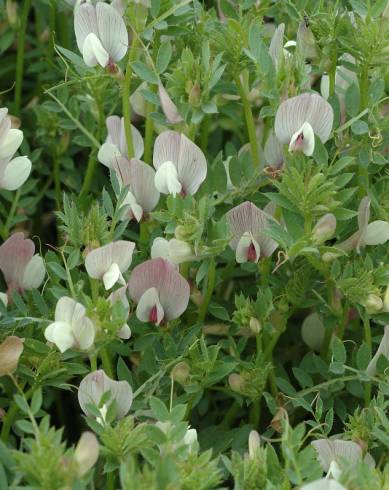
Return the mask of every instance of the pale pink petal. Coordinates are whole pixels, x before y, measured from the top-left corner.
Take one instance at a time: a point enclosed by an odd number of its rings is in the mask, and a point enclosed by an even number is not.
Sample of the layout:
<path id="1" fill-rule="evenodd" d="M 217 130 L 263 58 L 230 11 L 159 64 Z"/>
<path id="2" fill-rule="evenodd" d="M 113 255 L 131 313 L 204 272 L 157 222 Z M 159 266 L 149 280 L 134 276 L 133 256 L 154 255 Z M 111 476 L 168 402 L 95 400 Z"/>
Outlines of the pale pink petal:
<path id="1" fill-rule="evenodd" d="M 115 169 L 120 177 L 123 186 L 128 187 L 135 198 L 137 203 L 141 206 L 144 211 L 148 213 L 152 211 L 158 203 L 160 195 L 154 184 L 155 170 L 149 165 L 138 159 L 131 159 L 129 162 L 126 158 L 121 158 L 116 161 Z"/>
<path id="2" fill-rule="evenodd" d="M 123 19 L 117 10 L 110 5 L 99 1 L 96 6 L 97 23 L 98 27 L 99 37 L 104 47 L 109 54 L 111 60 L 115 62 L 120 61 L 126 54 L 128 47 L 128 33 Z"/>
<path id="3" fill-rule="evenodd" d="M 125 381 L 115 381 L 108 377 L 103 370 L 99 370 L 90 373 L 81 381 L 78 392 L 78 398 L 80 406 L 86 415 L 93 416 L 93 414 L 88 410 L 87 405 L 92 404 L 98 406 L 103 394 L 109 391 L 110 395 L 108 405 L 114 400 L 116 401 L 117 417 L 119 419 L 124 417 L 128 412 L 131 406 L 133 398 L 132 390 L 129 384 Z"/>
<path id="4" fill-rule="evenodd" d="M 285 27 L 285 23 L 281 23 L 276 29 L 272 37 L 269 49 L 269 54 L 273 62 L 275 69 L 278 70 L 282 62 L 283 56 L 283 40 Z"/>
<path id="5" fill-rule="evenodd" d="M 90 348 L 93 344 L 95 336 L 95 329 L 93 323 L 88 317 L 84 316 L 72 325 L 73 332 L 74 338 L 75 336 L 76 343 L 75 347 L 82 350 L 86 350 Z"/>
<path id="6" fill-rule="evenodd" d="M 39 287 L 42 283 L 46 274 L 46 271 L 43 259 L 39 254 L 35 254 L 32 258 L 28 263 L 24 271 L 22 283 L 22 288 L 26 290 L 35 289 Z"/>
<path id="7" fill-rule="evenodd" d="M 27 266 L 34 254 L 35 246 L 32 240 L 24 238 L 24 234 L 21 232 L 14 234 L 3 243 L 0 248 L 0 267 L 9 288 L 21 288 L 23 282 L 24 272 Z"/>
<path id="8" fill-rule="evenodd" d="M 112 115 L 114 116 L 109 116 L 106 120 L 106 126 L 108 132 L 106 142 L 114 144 L 120 151 L 121 138 L 122 130 L 122 124 L 120 116 Z"/>
<path id="9" fill-rule="evenodd" d="M 264 151 L 264 155 L 266 164 L 275 169 L 278 169 L 282 167 L 284 160 L 284 155 L 283 146 L 278 140 L 275 135 L 273 130 L 269 135 L 265 144 Z"/>
<path id="10" fill-rule="evenodd" d="M 158 92 L 161 104 L 162 109 L 166 118 L 169 123 L 174 124 L 184 121 L 180 115 L 176 106 L 170 97 L 168 93 L 164 87 L 160 82 L 158 88 Z"/>
<path id="11" fill-rule="evenodd" d="M 76 8 L 74 14 L 74 27 L 78 49 L 82 54 L 84 42 L 87 36 L 91 33 L 94 33 L 98 37 L 98 30 L 97 23 L 96 10 L 94 6 L 90 4 L 83 4 Z"/>
<path id="12" fill-rule="evenodd" d="M 172 162 L 177 169 L 178 179 L 182 186 L 182 189 L 185 194 L 194 194 L 206 177 L 207 171 L 207 165 L 205 157 L 200 148 L 191 141 L 185 135 L 172 131 L 165 131 L 158 136 L 155 142 L 153 160 L 153 166 L 157 169 L 167 162 Z"/>
<path id="13" fill-rule="evenodd" d="M 314 132 L 321 140 L 324 144 L 327 141 L 331 132 L 333 123 L 333 110 L 329 103 L 324 98 L 317 94 L 313 93 L 305 93 L 289 99 L 288 99 L 281 104 L 277 111 L 275 121 L 275 133 L 278 140 L 284 144 L 289 144 L 293 134 L 300 129 L 306 121 L 311 125 Z"/>
<path id="14" fill-rule="evenodd" d="M 354 465 L 362 459 L 362 449 L 358 444 L 352 441 L 345 441 L 337 439 L 320 439 L 311 442 L 317 452 L 318 459 L 325 473 L 329 470 L 332 461 L 339 463 L 347 463 L 350 465 Z"/>
<path id="15" fill-rule="evenodd" d="M 132 256 L 135 246 L 134 242 L 119 240 L 93 250 L 86 255 L 85 264 L 86 269 L 91 278 L 101 279 L 114 263 L 118 266 L 121 273 L 124 273 L 130 265 L 132 260 Z"/>
<path id="16" fill-rule="evenodd" d="M 274 219 L 263 211 L 258 208 L 252 203 L 247 201 L 231 209 L 226 215 L 230 228 L 230 230 L 233 236 L 230 245 L 233 250 L 236 250 L 239 241 L 244 234 L 248 232 L 251 233 L 255 240 L 259 245 L 261 256 L 270 256 L 278 246 L 276 242 L 265 234 L 264 230 L 270 226 Z"/>
<path id="17" fill-rule="evenodd" d="M 177 318 L 186 310 L 189 300 L 190 288 L 188 283 L 184 277 L 179 274 L 174 266 L 167 261 L 161 258 L 155 258 L 147 261 L 137 266 L 132 272 L 129 283 L 129 295 L 137 304 L 145 291 L 151 288 L 156 288 L 158 292 L 160 301 L 165 313 L 165 319 L 169 320 Z"/>

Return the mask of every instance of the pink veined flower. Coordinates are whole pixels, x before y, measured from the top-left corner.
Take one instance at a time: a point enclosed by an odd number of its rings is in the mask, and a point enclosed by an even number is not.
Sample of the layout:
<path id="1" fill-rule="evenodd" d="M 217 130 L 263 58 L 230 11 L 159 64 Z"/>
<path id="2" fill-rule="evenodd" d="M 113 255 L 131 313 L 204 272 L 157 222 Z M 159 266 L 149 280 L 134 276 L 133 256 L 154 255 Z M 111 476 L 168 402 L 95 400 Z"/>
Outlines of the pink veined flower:
<path id="1" fill-rule="evenodd" d="M 139 320 L 145 322 L 149 322 L 157 325 L 178 318 L 186 309 L 189 301 L 190 291 L 189 285 L 185 278 L 176 270 L 176 267 L 166 260 L 161 258 L 156 258 L 147 261 L 135 267 L 131 274 L 128 286 L 131 299 L 137 303 L 136 315 Z"/>
<path id="2" fill-rule="evenodd" d="M 333 110 L 331 106 L 324 98 L 317 94 L 313 93 L 305 93 L 286 100 L 282 102 L 276 113 L 275 122 L 275 133 L 278 140 L 283 144 L 289 144 L 289 151 L 302 151 L 305 155 L 310 156 L 313 154 L 315 145 L 315 135 L 317 135 L 324 144 L 328 140 L 332 129 L 333 121 Z"/>
<path id="3" fill-rule="evenodd" d="M 89 276 L 95 279 L 103 280 L 104 284 L 106 290 L 110 289 L 118 282 L 124 285 L 125 283 L 122 274 L 127 271 L 132 261 L 132 257 L 135 246 L 135 243 L 130 241 L 119 240 L 93 250 L 88 253 L 85 260 L 85 266 Z"/>
<path id="4" fill-rule="evenodd" d="M 206 177 L 207 173 L 207 163 L 204 155 L 199 147 L 184 135 L 174 131 L 165 131 L 158 136 L 155 142 L 153 157 L 153 164 L 156 170 L 155 181 L 156 188 L 163 194 L 182 195 L 195 194 Z"/>
<path id="5" fill-rule="evenodd" d="M 15 190 L 22 186 L 27 179 L 31 171 L 31 161 L 25 156 L 20 156 L 13 158 L 14 155 L 19 148 L 23 140 L 23 131 L 11 127 L 11 119 L 8 115 L 8 108 L 0 108 L 0 189 Z"/>
<path id="6" fill-rule="evenodd" d="M 266 141 L 264 149 L 264 155 L 266 164 L 270 166 L 274 170 L 279 170 L 283 166 L 284 158 L 283 146 L 278 140 L 272 130 Z"/>
<path id="7" fill-rule="evenodd" d="M 128 33 L 123 19 L 119 12 L 112 6 L 102 2 L 98 2 L 95 6 L 89 3 L 83 4 L 75 8 L 74 16 L 74 28 L 78 47 L 83 57 L 85 64 L 90 67 L 94 67 L 98 64 L 103 67 L 110 66 L 119 61 L 125 56 L 128 48 Z"/>
<path id="8" fill-rule="evenodd" d="M 89 417 L 93 417 L 94 413 L 89 410 L 88 405 L 93 405 L 100 409 L 101 419 L 104 421 L 109 406 L 112 402 L 116 402 L 116 415 L 118 420 L 126 416 L 132 404 L 133 398 L 132 388 L 127 381 L 116 381 L 108 377 L 103 370 L 97 370 L 86 375 L 82 380 L 79 386 L 78 393 L 78 398 L 80 406 L 84 413 Z M 100 407 L 99 406 L 102 396 L 108 392 L 110 393 L 107 403 Z"/>
<path id="9" fill-rule="evenodd" d="M 125 133 L 124 119 L 114 115 L 109 117 L 106 119 L 107 133 L 107 137 L 105 143 L 103 143 L 98 152 L 98 160 L 109 168 L 113 168 L 118 158 L 123 157 L 128 158 L 128 151 Z M 139 159 L 143 155 L 144 149 L 144 145 L 142 137 L 139 131 L 135 127 L 131 125 L 132 136 L 135 158 Z"/>
<path id="10" fill-rule="evenodd" d="M 139 223 L 146 213 L 150 213 L 157 205 L 160 197 L 160 193 L 156 188 L 154 183 L 155 175 L 155 170 L 149 165 L 138 159 L 133 159 L 129 160 L 120 156 L 114 164 L 112 168 L 116 171 L 120 185 L 124 187 L 128 187 L 128 192 L 123 203 L 125 205 L 129 205 L 129 219 L 135 218 Z"/>
<path id="11" fill-rule="evenodd" d="M 284 56 L 284 45 L 283 41 L 285 28 L 285 24 L 281 23 L 276 29 L 272 37 L 271 42 L 269 48 L 269 54 L 273 62 L 276 71 L 278 71 L 282 63 Z"/>
<path id="12" fill-rule="evenodd" d="M 389 222 L 381 220 L 377 220 L 369 223 L 370 215 L 370 210 L 371 200 L 367 195 L 360 202 L 358 210 L 358 231 L 356 232 L 350 237 L 336 246 L 345 252 L 349 252 L 354 249 L 359 253 L 361 248 L 367 245 L 377 245 L 386 243 L 389 239 Z"/>
<path id="13" fill-rule="evenodd" d="M 39 287 L 43 281 L 46 273 L 42 257 L 38 254 L 34 254 L 35 250 L 35 246 L 32 240 L 24 238 L 22 231 L 14 234 L 3 243 L 0 248 L 0 268 L 3 274 L 8 287 L 9 294 L 14 290 L 21 292 Z"/>
<path id="14" fill-rule="evenodd" d="M 162 84 L 163 83 L 159 83 L 158 88 L 158 93 L 161 104 L 162 109 L 168 122 L 174 124 L 184 121 L 180 115 L 176 106 L 170 97 L 168 93 Z"/>
<path id="15" fill-rule="evenodd" d="M 236 253 L 236 259 L 238 263 L 242 263 L 250 261 L 257 262 L 262 257 L 269 257 L 279 245 L 275 241 L 264 233 L 264 230 L 270 226 L 272 222 L 275 222 L 274 218 L 250 202 L 246 201 L 230 210 L 226 215 L 233 238 L 230 242 L 230 246 Z"/>

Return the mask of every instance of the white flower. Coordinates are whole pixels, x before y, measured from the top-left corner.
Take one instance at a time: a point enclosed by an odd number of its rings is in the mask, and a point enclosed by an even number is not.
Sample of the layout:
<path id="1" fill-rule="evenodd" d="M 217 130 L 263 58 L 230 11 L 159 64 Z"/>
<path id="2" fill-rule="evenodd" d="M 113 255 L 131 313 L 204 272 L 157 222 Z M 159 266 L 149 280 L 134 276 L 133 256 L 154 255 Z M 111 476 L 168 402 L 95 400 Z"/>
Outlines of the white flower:
<path id="1" fill-rule="evenodd" d="M 389 326 L 385 326 L 384 333 L 378 348 L 374 356 L 371 360 L 367 368 L 367 373 L 373 377 L 376 373 L 376 368 L 378 360 L 381 355 L 389 359 Z"/>
<path id="2" fill-rule="evenodd" d="M 120 61 L 126 54 L 128 47 L 128 35 L 125 23 L 119 12 L 112 6 L 102 2 L 98 2 L 96 6 L 86 3 L 76 7 L 74 15 L 74 28 L 78 47 L 83 56 L 84 61 L 87 66 L 93 67 L 98 64 L 103 67 Z"/>
<path id="3" fill-rule="evenodd" d="M 135 246 L 135 243 L 128 241 L 120 240 L 93 250 L 87 254 L 85 261 L 85 267 L 90 277 L 103 280 L 104 285 L 106 290 L 110 289 L 118 282 L 124 286 L 125 282 L 122 274 L 127 271 L 132 261 L 132 257 Z"/>
<path id="4" fill-rule="evenodd" d="M 321 478 L 323 479 L 316 480 L 301 487 L 301 490 L 347 490 L 346 488 L 335 480 L 333 479 Z"/>
<path id="5" fill-rule="evenodd" d="M 97 438 L 91 431 L 87 431 L 83 432 L 77 444 L 74 454 L 74 458 L 78 466 L 78 476 L 82 477 L 93 467 L 97 460 L 99 455 L 99 444 Z"/>
<path id="6" fill-rule="evenodd" d="M 94 342 L 95 330 L 93 323 L 86 315 L 86 311 L 84 306 L 73 299 L 65 296 L 58 300 L 55 311 L 55 321 L 48 326 L 44 333 L 45 337 L 48 341 L 54 343 L 62 353 L 71 348 L 76 348 L 82 350 L 86 350 L 90 348 Z"/>
<path id="7" fill-rule="evenodd" d="M 161 237 L 158 237 L 154 239 L 151 249 L 151 258 L 155 258 L 159 257 L 163 258 L 167 260 L 173 264 L 178 264 L 196 259 L 196 257 L 193 252 L 189 244 L 184 241 L 173 238 L 174 239 L 167 240 Z"/>
<path id="8" fill-rule="evenodd" d="M 14 155 L 19 148 L 23 140 L 23 134 L 21 130 L 11 128 L 11 121 L 6 108 L 0 108 L 0 188 L 12 191 L 17 189 L 23 185 L 27 179 L 31 171 L 31 161 L 25 156 L 20 156 L 13 158 Z"/>

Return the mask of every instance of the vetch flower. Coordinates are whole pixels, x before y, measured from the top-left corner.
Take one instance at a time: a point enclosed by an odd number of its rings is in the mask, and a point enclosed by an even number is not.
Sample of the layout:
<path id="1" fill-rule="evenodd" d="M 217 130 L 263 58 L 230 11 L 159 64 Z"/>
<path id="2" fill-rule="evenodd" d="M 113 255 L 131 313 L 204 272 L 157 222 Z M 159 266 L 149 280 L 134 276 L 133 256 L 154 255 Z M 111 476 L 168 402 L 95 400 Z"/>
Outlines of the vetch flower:
<path id="1" fill-rule="evenodd" d="M 20 338 L 16 336 L 7 336 L 0 345 L 0 376 L 11 374 L 15 371 L 18 365 L 20 357 L 23 351 L 23 345 L 24 339 Z"/>
<path id="2" fill-rule="evenodd" d="M 170 97 L 168 93 L 162 84 L 163 83 L 158 83 L 158 93 L 161 104 L 162 109 L 165 116 L 168 122 L 172 124 L 176 124 L 183 121 L 182 117 L 180 115 L 176 106 Z"/>
<path id="3" fill-rule="evenodd" d="M 167 194 L 171 194 L 175 197 L 178 194 L 184 195 L 195 194 L 203 181 L 205 180 L 207 172 L 207 165 L 205 157 L 200 148 L 183 134 L 178 133 L 174 131 L 165 131 L 158 136 L 155 142 L 153 157 L 153 164 L 156 170 L 155 181 L 156 188 L 162 193 Z"/>
<path id="4" fill-rule="evenodd" d="M 169 262 L 161 258 L 155 258 L 147 261 L 135 267 L 131 274 L 128 286 L 130 298 L 137 303 L 136 315 L 138 319 L 144 322 L 148 322 L 158 325 L 163 321 L 166 322 L 178 318 L 186 309 L 189 301 L 190 291 L 189 285 L 185 278 L 181 276 L 174 266 Z"/>
<path id="5" fill-rule="evenodd" d="M 44 334 L 46 339 L 56 345 L 62 353 L 71 348 L 86 350 L 90 348 L 93 344 L 95 336 L 95 329 L 93 323 L 86 315 L 86 310 L 84 306 L 70 297 L 64 296 L 58 300 L 55 311 L 55 321 L 46 328 Z"/>
<path id="6" fill-rule="evenodd" d="M 384 330 L 384 333 L 378 348 L 374 356 L 369 363 L 366 371 L 370 376 L 374 376 L 376 373 L 377 362 L 381 355 L 389 359 L 389 325 L 387 325 Z"/>
<path id="7" fill-rule="evenodd" d="M 336 229 L 337 221 L 335 216 L 331 213 L 328 213 L 321 217 L 314 227 L 312 233 L 312 237 L 313 243 L 319 245 L 323 243 L 334 235 Z"/>
<path id="8" fill-rule="evenodd" d="M 333 122 L 333 110 L 330 104 L 323 98 L 319 95 L 314 93 L 305 93 L 286 100 L 280 106 L 277 111 L 275 121 L 275 133 L 277 138 L 281 143 L 289 145 L 289 151 L 302 151 L 305 155 L 309 156 L 313 155 L 315 144 L 314 136 L 317 135 L 324 144 L 327 141 L 331 133 Z"/>
<path id="9" fill-rule="evenodd" d="M 269 257 L 279 245 L 276 242 L 265 234 L 264 230 L 269 227 L 274 219 L 268 214 L 260 209 L 251 202 L 246 201 L 230 210 L 226 216 L 233 237 L 230 242 L 230 246 L 236 253 L 236 262 L 241 263 L 250 261 L 257 262 L 262 257 Z"/>
<path id="10" fill-rule="evenodd" d="M 75 449 L 74 458 L 77 464 L 78 468 L 78 476 L 81 478 L 88 473 L 88 472 L 94 465 L 97 462 L 100 450 L 98 441 L 95 435 L 91 431 L 87 431 L 82 433 L 80 438 Z"/>
<path id="11" fill-rule="evenodd" d="M 113 65 L 124 57 L 128 48 L 128 33 L 123 18 L 115 8 L 103 2 L 98 2 L 96 6 L 89 4 L 82 4 L 75 9 L 74 16 L 74 28 L 78 47 L 83 57 L 85 64 L 89 67 L 93 67 L 98 64 L 104 68 L 104 67 Z"/>
<path id="12" fill-rule="evenodd" d="M 370 215 L 370 206 L 371 202 L 370 198 L 367 196 L 361 200 L 358 210 L 358 231 L 354 233 L 351 237 L 336 246 L 345 252 L 349 252 L 354 249 L 359 253 L 361 248 L 367 245 L 377 245 L 386 243 L 389 239 L 389 222 L 380 220 L 373 221 L 372 223 L 369 223 Z"/>
<path id="13" fill-rule="evenodd" d="M 323 479 L 316 480 L 307 484 L 302 486 L 300 490 L 348 490 L 344 486 L 339 483 L 334 479 L 333 479 L 321 478 Z"/>
<path id="14" fill-rule="evenodd" d="M 23 140 L 23 131 L 11 127 L 11 119 L 8 115 L 8 108 L 0 108 L 0 189 L 4 189 L 12 191 L 17 189 L 23 185 L 27 179 L 31 171 L 31 161 L 25 156 L 20 156 L 13 158 L 14 155 L 19 148 Z"/>
<path id="15" fill-rule="evenodd" d="M 337 463 L 341 468 L 343 463 L 349 466 L 353 466 L 363 459 L 363 452 L 361 446 L 352 441 L 346 441 L 338 439 L 319 439 L 311 442 L 312 446 L 315 448 L 319 462 L 322 467 L 324 472 L 328 472 L 333 462 Z M 374 460 L 368 452 L 364 458 L 365 463 L 372 467 L 375 465 Z"/>
<path id="16" fill-rule="evenodd" d="M 275 30 L 270 43 L 269 50 L 269 54 L 273 62 L 276 71 L 280 70 L 284 57 L 283 40 L 285 28 L 285 24 L 281 23 Z"/>
<path id="17" fill-rule="evenodd" d="M 127 319 L 129 315 L 129 309 L 130 305 L 127 296 L 127 286 L 124 286 L 114 291 L 108 298 L 112 305 L 120 301 L 127 312 Z M 117 332 L 117 336 L 125 341 L 131 337 L 131 330 L 129 326 L 125 323 Z"/>
<path id="18" fill-rule="evenodd" d="M 260 447 L 261 442 L 259 433 L 255 430 L 251 430 L 249 434 L 248 442 L 249 454 L 249 458 L 251 459 L 255 459 L 257 454 L 258 450 Z"/>
<path id="19" fill-rule="evenodd" d="M 128 158 L 128 151 L 124 126 L 125 122 L 123 117 L 113 115 L 108 117 L 106 120 L 107 132 L 107 137 L 105 143 L 103 143 L 99 150 L 97 158 L 103 164 L 109 168 L 114 168 L 115 161 L 120 157 Z M 132 138 L 135 158 L 139 159 L 143 155 L 144 149 L 144 145 L 142 137 L 139 131 L 135 127 L 131 125 Z"/>
<path id="20" fill-rule="evenodd" d="M 129 189 L 122 205 L 129 205 L 129 211 L 126 217 L 131 219 L 135 218 L 139 223 L 146 213 L 150 213 L 157 205 L 160 197 L 160 193 L 156 188 L 154 183 L 155 171 L 151 166 L 138 159 L 133 159 L 129 160 L 120 156 L 112 166 L 115 171 L 120 185 Z"/>
<path id="21" fill-rule="evenodd" d="M 101 420 L 105 422 L 105 416 L 110 405 L 114 402 L 116 405 L 116 418 L 120 419 L 126 416 L 132 404 L 133 398 L 132 388 L 127 381 L 116 381 L 107 376 L 103 370 L 97 370 L 85 376 L 80 383 L 78 391 L 78 400 L 81 408 L 88 417 L 93 417 L 94 413 L 89 410 L 88 405 L 93 405 L 98 408 L 101 414 Z M 100 403 L 102 396 L 109 391 L 109 396 L 106 402 L 100 407 Z"/>
<path id="22" fill-rule="evenodd" d="M 196 257 L 193 253 L 192 249 L 188 243 L 182 240 L 174 239 L 167 240 L 161 237 L 158 237 L 154 239 L 151 249 L 151 257 L 156 258 L 160 257 L 165 259 L 174 264 L 178 264 L 196 259 Z"/>
<path id="23" fill-rule="evenodd" d="M 132 261 L 132 255 L 136 244 L 130 241 L 119 240 L 93 250 L 87 254 L 85 261 L 85 266 L 88 273 L 91 278 L 104 280 L 103 281 L 106 290 L 110 289 L 118 282 L 123 285 L 125 284 L 122 274 L 127 271 Z"/>
<path id="24" fill-rule="evenodd" d="M 0 268 L 7 284 L 9 293 L 15 290 L 21 292 L 39 287 L 43 281 L 46 273 L 42 257 L 38 254 L 34 254 L 35 250 L 35 246 L 33 241 L 29 239 L 25 239 L 23 232 L 19 232 L 12 235 L 0 247 Z"/>

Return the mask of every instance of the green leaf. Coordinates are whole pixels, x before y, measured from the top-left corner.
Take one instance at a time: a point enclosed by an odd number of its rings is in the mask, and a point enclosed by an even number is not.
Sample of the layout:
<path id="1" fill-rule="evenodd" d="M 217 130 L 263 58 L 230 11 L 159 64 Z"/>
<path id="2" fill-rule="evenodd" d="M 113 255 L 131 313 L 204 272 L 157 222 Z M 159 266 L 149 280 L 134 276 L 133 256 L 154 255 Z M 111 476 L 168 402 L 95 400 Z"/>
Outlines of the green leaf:
<path id="1" fill-rule="evenodd" d="M 368 345 L 364 341 L 361 346 L 359 348 L 357 352 L 356 359 L 357 368 L 362 371 L 366 370 L 367 367 L 371 359 L 370 351 Z"/>
<path id="2" fill-rule="evenodd" d="M 144 63 L 140 61 L 136 61 L 131 64 L 133 71 L 137 74 L 140 79 L 152 84 L 157 84 L 159 83 L 159 79 L 153 71 Z"/>
<path id="3" fill-rule="evenodd" d="M 358 120 L 354 122 L 353 122 L 351 126 L 351 129 L 354 134 L 357 135 L 367 134 L 369 132 L 369 128 L 366 122 L 362 120 Z"/>
<path id="4" fill-rule="evenodd" d="M 215 317 L 222 320 L 229 321 L 230 317 L 227 310 L 222 306 L 215 303 L 211 303 L 209 306 L 209 312 Z"/>
<path id="5" fill-rule="evenodd" d="M 345 98 L 346 110 L 347 114 L 351 117 L 355 117 L 359 113 L 360 103 L 360 93 L 358 85 L 354 81 L 348 88 L 345 94 Z"/>
<path id="6" fill-rule="evenodd" d="M 355 157 L 347 156 L 340 158 L 331 168 L 330 166 L 329 174 L 332 175 L 336 175 L 342 171 L 343 169 L 352 164 L 355 163 Z"/>
<path id="7" fill-rule="evenodd" d="M 31 412 L 35 415 L 40 409 L 41 408 L 43 399 L 42 398 L 42 392 L 41 388 L 38 388 L 34 393 L 31 400 Z"/>
<path id="8" fill-rule="evenodd" d="M 315 134 L 315 145 L 314 152 L 312 156 L 315 161 L 320 165 L 326 165 L 328 161 L 328 153 L 324 145 L 321 141 L 319 137 Z"/>
<path id="9" fill-rule="evenodd" d="M 18 394 L 17 393 L 14 397 L 15 403 L 17 404 L 21 411 L 25 413 L 26 414 L 28 414 L 30 410 L 29 406 L 25 398 Z"/>
<path id="10" fill-rule="evenodd" d="M 67 275 L 65 270 L 61 265 L 56 262 L 48 262 L 47 265 L 52 271 L 55 275 L 61 279 L 66 281 L 67 279 Z"/>
<path id="11" fill-rule="evenodd" d="M 343 364 L 346 362 L 347 356 L 346 350 L 344 345 L 342 341 L 337 337 L 333 337 L 332 344 L 332 353 L 335 361 L 336 361 Z"/>
<path id="12" fill-rule="evenodd" d="M 165 72 L 170 62 L 172 54 L 172 48 L 171 44 L 169 41 L 162 43 L 158 51 L 156 62 L 156 68 L 158 73 L 161 74 Z"/>
<path id="13" fill-rule="evenodd" d="M 292 370 L 295 377 L 299 383 L 302 388 L 305 388 L 313 386 L 313 381 L 311 376 L 302 369 L 297 367 L 293 367 Z"/>
<path id="14" fill-rule="evenodd" d="M 151 397 L 150 400 L 149 404 L 154 416 L 157 420 L 162 422 L 166 422 L 170 420 L 170 415 L 168 410 L 164 403 L 159 399 L 155 397 Z"/>

